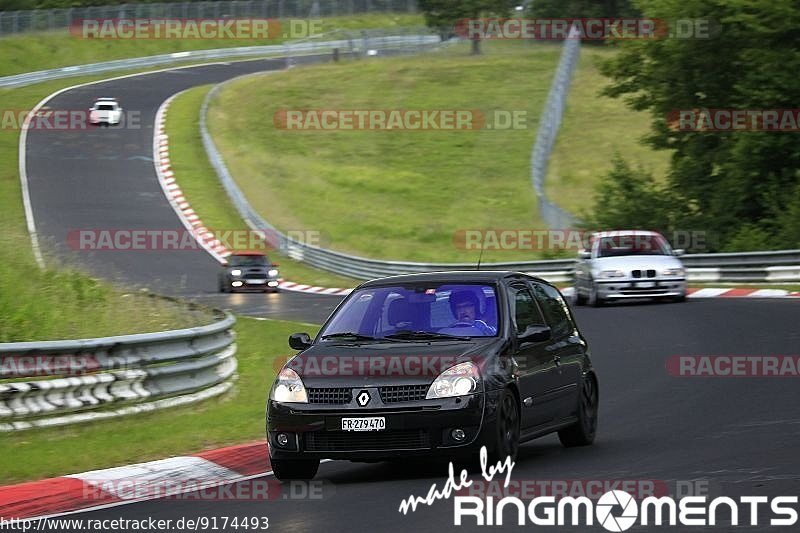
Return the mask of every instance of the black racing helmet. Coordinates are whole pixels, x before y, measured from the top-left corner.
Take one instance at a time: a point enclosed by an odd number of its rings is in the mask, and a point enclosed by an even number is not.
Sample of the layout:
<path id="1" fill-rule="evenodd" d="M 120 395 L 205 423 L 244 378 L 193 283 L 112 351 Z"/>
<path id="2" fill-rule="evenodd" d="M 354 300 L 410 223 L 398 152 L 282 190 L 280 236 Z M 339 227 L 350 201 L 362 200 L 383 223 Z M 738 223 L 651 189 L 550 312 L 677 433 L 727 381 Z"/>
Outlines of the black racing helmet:
<path id="1" fill-rule="evenodd" d="M 451 312 L 455 318 L 456 314 L 456 306 L 466 302 L 470 303 L 475 307 L 476 315 L 480 315 L 481 309 L 479 300 L 475 293 L 469 290 L 460 290 L 451 294 L 449 298 L 449 303 Z"/>

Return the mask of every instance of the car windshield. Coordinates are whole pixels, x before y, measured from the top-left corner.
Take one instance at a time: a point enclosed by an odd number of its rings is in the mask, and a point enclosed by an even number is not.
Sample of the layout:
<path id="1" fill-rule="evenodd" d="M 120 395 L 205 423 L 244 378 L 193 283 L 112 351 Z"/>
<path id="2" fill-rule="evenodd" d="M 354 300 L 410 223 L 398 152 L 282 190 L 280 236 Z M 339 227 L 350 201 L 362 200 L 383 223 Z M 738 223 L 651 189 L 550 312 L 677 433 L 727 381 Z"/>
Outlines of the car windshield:
<path id="1" fill-rule="evenodd" d="M 258 255 L 231 255 L 228 260 L 228 265 L 237 267 L 244 266 L 264 266 L 270 263 L 269 262 L 266 256 Z"/>
<path id="2" fill-rule="evenodd" d="M 319 336 L 321 340 L 346 339 L 348 335 L 354 338 L 429 340 L 448 340 L 475 337 L 492 337 L 498 334 L 498 317 L 496 292 L 494 286 L 483 284 L 446 284 L 429 283 L 423 284 L 363 288 L 355 291 L 335 314 Z"/>
<path id="3" fill-rule="evenodd" d="M 97 110 L 102 110 L 106 111 L 114 110 L 115 108 L 113 104 L 98 104 L 96 107 Z"/>
<path id="4" fill-rule="evenodd" d="M 611 257 L 645 255 L 672 255 L 671 249 L 664 238 L 660 235 L 656 234 L 621 234 L 612 236 L 602 237 L 598 244 L 598 257 Z"/>

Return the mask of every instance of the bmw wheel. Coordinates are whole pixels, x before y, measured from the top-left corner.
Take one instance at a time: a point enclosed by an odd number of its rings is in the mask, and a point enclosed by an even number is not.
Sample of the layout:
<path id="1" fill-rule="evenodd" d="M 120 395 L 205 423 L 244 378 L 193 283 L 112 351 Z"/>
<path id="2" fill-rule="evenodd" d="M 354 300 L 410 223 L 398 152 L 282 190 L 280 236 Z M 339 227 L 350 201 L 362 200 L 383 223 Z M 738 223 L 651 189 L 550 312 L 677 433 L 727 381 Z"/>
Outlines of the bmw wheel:
<path id="1" fill-rule="evenodd" d="M 573 293 L 573 300 L 576 306 L 582 306 L 586 304 L 587 300 L 586 296 L 582 295 L 578 288 L 578 284 L 576 282 L 573 286 L 574 295 Z"/>
<path id="2" fill-rule="evenodd" d="M 558 432 L 559 439 L 565 447 L 585 446 L 593 443 L 596 433 L 598 421 L 598 416 L 599 396 L 597 382 L 594 375 L 590 374 L 585 376 L 582 382 L 578 407 L 578 421 L 573 425 Z"/>
<path id="3" fill-rule="evenodd" d="M 596 285 L 593 281 L 590 281 L 590 293 L 588 299 L 588 304 L 593 307 L 600 307 L 604 305 L 604 300 L 599 296 Z"/>

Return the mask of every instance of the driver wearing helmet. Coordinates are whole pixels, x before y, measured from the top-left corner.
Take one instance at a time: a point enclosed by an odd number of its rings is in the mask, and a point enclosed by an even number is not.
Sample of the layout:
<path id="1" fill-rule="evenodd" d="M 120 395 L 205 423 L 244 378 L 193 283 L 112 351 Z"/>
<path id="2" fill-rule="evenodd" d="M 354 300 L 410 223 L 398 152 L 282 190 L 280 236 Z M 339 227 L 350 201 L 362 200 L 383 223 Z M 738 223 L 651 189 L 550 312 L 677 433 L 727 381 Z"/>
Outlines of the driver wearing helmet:
<path id="1" fill-rule="evenodd" d="M 489 326 L 485 321 L 478 319 L 478 313 L 480 308 L 480 304 L 478 298 L 472 291 L 465 290 L 452 293 L 449 299 L 451 311 L 457 322 L 449 327 L 474 327 L 478 329 L 483 333 L 491 336 L 495 335 L 497 331 L 495 327 Z"/>

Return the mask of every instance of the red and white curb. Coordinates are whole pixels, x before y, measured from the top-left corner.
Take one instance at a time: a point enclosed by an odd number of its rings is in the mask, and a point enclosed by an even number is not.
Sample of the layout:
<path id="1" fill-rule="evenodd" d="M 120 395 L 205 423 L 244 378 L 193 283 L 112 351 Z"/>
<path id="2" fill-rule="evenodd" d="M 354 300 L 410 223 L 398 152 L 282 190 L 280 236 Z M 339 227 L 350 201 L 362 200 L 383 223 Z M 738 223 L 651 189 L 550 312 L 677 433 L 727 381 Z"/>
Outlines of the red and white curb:
<path id="1" fill-rule="evenodd" d="M 800 291 L 790 291 L 782 289 L 732 288 L 690 288 L 686 290 L 688 298 L 748 298 L 788 298 L 800 297 Z M 567 297 L 573 296 L 574 290 L 571 286 L 561 290 L 562 294 Z"/>
<path id="2" fill-rule="evenodd" d="M 262 476 L 271 472 L 267 443 L 259 442 L 212 450 L 189 456 L 183 456 L 25 483 L 0 487 L 0 519 L 27 519 L 57 516 L 73 512 L 112 507 L 125 504 L 168 497 L 179 499 L 181 494 L 201 492 L 199 499 L 225 500 L 241 497 L 238 491 L 223 488 L 232 484 Z M 243 497 L 252 499 L 272 499 L 280 490 L 277 480 L 272 479 L 268 486 L 258 487 Z"/>
<path id="3" fill-rule="evenodd" d="M 169 139 L 165 129 L 167 112 L 171 102 L 181 93 L 177 93 L 162 103 L 157 112 L 155 122 L 153 145 L 153 157 L 155 169 L 163 192 L 186 229 L 190 231 L 200 245 L 221 264 L 232 252 L 217 239 L 212 231 L 207 228 L 194 210 L 180 188 L 171 165 L 169 154 Z M 285 290 L 312 294 L 335 295 L 348 295 L 353 289 L 331 288 L 314 286 L 281 280 L 279 288 Z"/>

